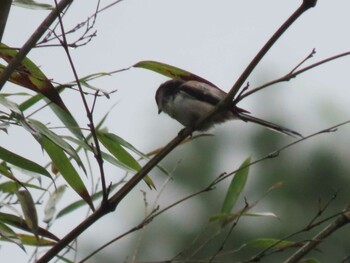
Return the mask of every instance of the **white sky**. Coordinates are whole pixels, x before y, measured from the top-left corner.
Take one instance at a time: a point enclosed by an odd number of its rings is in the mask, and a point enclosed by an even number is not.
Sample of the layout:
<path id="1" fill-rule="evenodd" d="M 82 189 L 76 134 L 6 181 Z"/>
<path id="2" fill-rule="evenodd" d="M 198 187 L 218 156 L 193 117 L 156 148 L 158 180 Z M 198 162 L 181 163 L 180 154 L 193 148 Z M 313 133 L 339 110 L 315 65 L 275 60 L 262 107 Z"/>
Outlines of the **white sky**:
<path id="1" fill-rule="evenodd" d="M 71 51 L 78 72 L 80 76 L 98 72 L 107 72 L 127 67 L 143 60 L 155 60 L 183 68 L 199 75 L 218 85 L 224 90 L 228 90 L 259 49 L 284 20 L 294 11 L 301 1 L 260 0 L 250 1 L 219 0 L 215 1 L 203 0 L 125 0 L 98 16 L 96 27 L 97 35 L 88 45 Z M 350 57 L 346 57 L 313 70 L 289 82 L 268 89 L 243 102 L 240 106 L 249 110 L 255 115 L 268 120 L 277 120 L 281 124 L 307 134 L 349 119 Z M 114 132 L 145 152 L 164 144 L 175 136 L 181 126 L 166 116 L 157 114 L 154 94 L 158 86 L 166 78 L 150 71 L 139 69 L 132 70 L 102 79 L 91 83 L 105 90 L 119 89 L 109 101 L 101 99 L 97 105 L 97 118 L 105 113 L 113 104 L 118 103 L 107 122 L 110 131 Z M 316 8 L 311 9 L 298 20 L 277 43 L 256 69 L 249 80 L 252 87 L 281 76 L 289 71 L 316 47 L 317 53 L 310 63 L 350 50 L 349 18 L 350 2 L 346 0 L 328 1 L 320 0 Z M 48 13 L 47 11 L 30 10 L 13 6 L 3 40 L 7 45 L 20 47 Z M 43 71 L 49 77 L 61 83 L 73 80 L 73 76 L 68 66 L 63 50 L 59 48 L 35 49 L 28 55 Z M 76 0 L 65 21 L 67 29 L 84 20 L 93 13 L 95 1 Z M 80 100 L 75 96 L 63 96 L 72 112 L 77 112 L 80 124 L 87 124 Z M 222 125 L 216 129 L 218 133 L 228 129 L 236 129 L 244 135 L 262 129 L 256 126 L 235 123 Z M 17 138 L 15 131 L 11 141 L 6 134 L 0 134 L 2 140 L 12 151 L 26 143 L 30 136 Z M 8 247 L 13 247 L 19 261 L 27 257 L 13 245 L 3 246 L 0 252 L 0 262 L 9 255 Z M 34 155 L 42 156 L 40 148 L 35 145 L 34 149 L 22 148 L 18 151 L 28 157 Z M 344 148 L 344 139 L 339 142 L 339 148 Z M 4 88 L 4 92 L 11 92 L 10 85 Z M 101 1 L 102 7 L 113 1 Z M 336 143 L 333 138 L 324 143 Z M 345 131 L 349 132 L 349 127 L 343 127 Z"/>

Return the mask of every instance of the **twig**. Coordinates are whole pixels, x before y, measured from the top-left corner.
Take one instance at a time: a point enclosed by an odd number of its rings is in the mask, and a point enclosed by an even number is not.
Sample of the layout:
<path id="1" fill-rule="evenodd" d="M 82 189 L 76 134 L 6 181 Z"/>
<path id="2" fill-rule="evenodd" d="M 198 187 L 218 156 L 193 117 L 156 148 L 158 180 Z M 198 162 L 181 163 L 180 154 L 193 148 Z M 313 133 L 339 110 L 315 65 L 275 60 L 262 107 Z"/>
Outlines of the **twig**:
<path id="1" fill-rule="evenodd" d="M 108 199 L 108 202 L 102 202 L 101 207 L 99 208 L 92 214 L 71 231 L 51 248 L 43 257 L 38 260 L 38 263 L 47 262 L 57 255 L 62 249 L 100 218 L 106 214 L 115 210 L 118 205 L 131 190 L 165 157 L 186 138 L 193 133 L 194 128 L 185 128 L 171 141 L 156 155 L 147 163 L 143 166 L 141 170 L 132 177 L 118 192 Z M 281 27 L 265 45 L 249 65 L 235 84 L 225 99 L 221 102 L 219 104 L 212 113 L 198 123 L 199 125 L 220 110 L 222 106 L 231 103 L 232 99 L 258 63 L 261 59 L 277 40 L 294 21 L 308 9 L 316 5 L 317 0 L 304 0 L 300 7 L 293 14 Z"/>
<path id="2" fill-rule="evenodd" d="M 0 91 L 2 88 L 9 78 L 14 70 L 20 65 L 22 61 L 42 36 L 57 17 L 73 0 L 62 0 L 57 4 L 56 8 L 51 11 L 50 13 L 31 36 L 19 51 L 16 55 L 8 64 L 0 76 Z"/>
<path id="3" fill-rule="evenodd" d="M 315 53 L 316 55 L 316 51 L 314 47 L 313 50 L 309 53 L 307 57 L 305 58 L 293 68 L 289 74 L 291 74 L 297 70 L 302 65 L 308 60 L 312 58 Z"/>
<path id="4" fill-rule="evenodd" d="M 12 1 L 13 0 L 2 0 L 0 3 L 0 43 L 2 43 L 2 39 L 3 35 L 6 25 L 9 12 L 11 7 Z"/>
<path id="5" fill-rule="evenodd" d="M 98 140 L 93 118 L 93 114 L 89 107 L 79 80 L 79 78 L 67 45 L 67 41 L 63 24 L 60 14 L 58 14 L 58 18 L 60 26 L 62 33 L 62 40 L 58 39 L 62 44 L 62 46 L 65 51 L 75 79 L 80 92 L 83 103 L 89 122 L 89 126 L 94 142 L 96 148 L 92 147 L 92 148 L 100 170 L 100 174 L 103 193 L 103 202 L 108 202 L 108 193 L 106 185 L 104 170 L 103 165 L 103 160 L 100 148 L 100 145 Z M 55 0 L 56 6 L 57 4 L 57 0 Z M 93 107 L 95 104 L 95 99 L 94 101 Z"/>
<path id="6" fill-rule="evenodd" d="M 237 103 L 256 92 L 261 90 L 267 87 L 281 82 L 285 82 L 290 80 L 305 72 L 321 65 L 337 59 L 342 57 L 349 56 L 350 54 L 350 50 L 349 52 L 345 52 L 328 58 L 320 61 L 296 71 L 293 70 L 284 76 L 272 81 L 246 92 L 242 94 L 235 99 L 235 103 Z"/>
<path id="7" fill-rule="evenodd" d="M 245 201 L 245 207 L 242 209 L 241 210 L 239 214 L 232 223 L 230 228 L 224 239 L 221 244 L 218 250 L 214 253 L 209 262 L 212 263 L 220 252 L 224 249 L 224 245 L 225 245 L 229 237 L 232 233 L 234 228 L 235 228 L 238 223 L 239 220 L 244 213 L 248 210 L 249 210 L 250 206 L 246 200 Z"/>
<path id="8" fill-rule="evenodd" d="M 263 157 L 251 162 L 251 163 L 246 166 L 240 168 L 233 171 L 229 173 L 224 173 L 217 177 L 216 181 L 215 182 L 217 183 L 223 180 L 239 171 L 239 170 L 244 169 L 257 163 L 264 161 L 264 160 L 274 158 L 278 156 L 283 151 L 299 143 L 308 139 L 324 133 L 336 132 L 337 128 L 338 128 L 347 124 L 350 123 L 350 120 L 343 122 L 333 126 L 311 134 L 307 136 L 292 142 L 286 145 L 275 151 L 271 152 Z"/>
<path id="9" fill-rule="evenodd" d="M 350 210 L 346 209 L 333 223 L 330 224 L 324 229 L 304 245 L 283 263 L 296 263 L 300 261 L 303 257 L 316 247 L 325 239 L 333 233 L 350 222 Z"/>

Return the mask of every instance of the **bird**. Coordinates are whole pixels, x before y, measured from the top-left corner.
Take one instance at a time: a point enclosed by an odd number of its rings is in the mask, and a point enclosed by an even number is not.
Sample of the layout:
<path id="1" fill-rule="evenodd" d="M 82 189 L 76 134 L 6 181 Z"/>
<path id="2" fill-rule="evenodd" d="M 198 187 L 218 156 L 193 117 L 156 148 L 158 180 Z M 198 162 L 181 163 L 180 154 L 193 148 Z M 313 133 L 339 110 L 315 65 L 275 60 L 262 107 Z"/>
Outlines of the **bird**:
<path id="1" fill-rule="evenodd" d="M 250 122 L 258 124 L 278 132 L 294 137 L 303 137 L 300 133 L 279 125 L 254 117 L 247 111 L 238 107 L 233 103 L 226 108 L 217 112 L 209 119 L 198 125 L 198 122 L 208 115 L 226 96 L 226 92 L 216 87 L 205 82 L 194 80 L 171 79 L 161 84 L 157 90 L 155 95 L 155 99 L 158 107 L 158 113 L 164 112 L 177 121 L 186 127 L 190 127 L 198 131 L 205 131 L 211 128 L 217 124 L 223 123 L 230 120 L 240 119 L 246 122 Z"/>

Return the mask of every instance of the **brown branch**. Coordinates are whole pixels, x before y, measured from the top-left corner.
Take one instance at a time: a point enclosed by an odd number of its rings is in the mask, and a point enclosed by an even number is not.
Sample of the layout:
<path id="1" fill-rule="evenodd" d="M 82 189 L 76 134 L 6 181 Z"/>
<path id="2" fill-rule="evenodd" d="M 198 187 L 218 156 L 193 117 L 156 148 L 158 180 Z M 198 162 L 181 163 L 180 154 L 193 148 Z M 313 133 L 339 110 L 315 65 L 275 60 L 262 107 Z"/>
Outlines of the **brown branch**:
<path id="1" fill-rule="evenodd" d="M 92 110 L 90 110 L 81 85 L 79 79 L 78 75 L 71 56 L 69 50 L 65 32 L 61 16 L 58 14 L 59 25 L 60 25 L 62 36 L 62 40 L 59 39 L 66 54 L 79 90 L 81 97 L 89 122 L 88 126 L 89 126 L 96 150 L 92 147 L 93 152 L 98 164 L 100 172 L 100 176 L 102 185 L 103 197 L 103 201 L 101 202 L 106 202 L 108 198 L 108 194 L 105 177 L 103 164 L 103 160 L 97 135 L 96 129 L 94 123 L 93 114 Z M 57 0 L 55 0 L 56 6 L 57 9 Z M 96 104 L 94 103 L 93 107 Z"/>
<path id="2" fill-rule="evenodd" d="M 6 25 L 9 12 L 11 7 L 12 1 L 13 0 L 2 0 L 0 3 L 0 42 L 1 44 L 3 35 Z"/>
<path id="3" fill-rule="evenodd" d="M 271 81 L 244 93 L 239 96 L 235 99 L 236 104 L 237 103 L 247 97 L 269 86 L 279 83 L 289 81 L 292 79 L 305 72 L 321 65 L 340 58 L 343 57 L 348 56 L 350 55 L 350 51 L 348 51 L 328 58 L 317 62 L 311 65 L 305 67 L 299 70 L 295 70 L 300 64 L 297 67 L 287 74 L 275 80 Z"/>
<path id="4" fill-rule="evenodd" d="M 333 233 L 349 223 L 350 223 L 350 210 L 346 209 L 334 222 L 330 224 L 324 229 L 304 245 L 283 263 L 295 263 L 300 262 L 300 260 L 312 250 L 316 247 L 324 240 Z"/>
<path id="5" fill-rule="evenodd" d="M 47 262 L 57 255 L 61 250 L 99 219 L 106 214 L 115 210 L 118 205 L 131 190 L 169 153 L 194 131 L 194 128 L 185 128 L 171 141 L 156 155 L 147 163 L 143 166 L 141 170 L 137 173 L 115 194 L 106 202 L 102 202 L 101 207 L 97 209 L 94 213 L 87 218 L 71 231 L 62 239 L 58 242 L 41 258 L 36 262 L 40 263 Z M 207 119 L 208 119 L 217 112 L 225 105 L 231 103 L 232 99 L 258 63 L 271 47 L 293 22 L 294 22 L 308 9 L 315 6 L 317 1 L 315 0 L 304 0 L 302 4 L 282 26 L 277 31 L 259 52 L 239 78 L 225 99 L 221 102 L 219 104 L 211 114 L 201 120 L 198 124 L 199 125 Z"/>
<path id="6" fill-rule="evenodd" d="M 74 0 L 63 0 L 58 3 L 57 7 L 50 12 L 50 13 L 31 36 L 19 51 L 15 57 L 10 61 L 0 76 L 0 91 L 4 85 L 7 81 L 15 69 L 20 65 L 22 61 L 36 44 L 46 31 L 49 27 L 56 19 L 60 12 L 61 12 Z"/>
<path id="7" fill-rule="evenodd" d="M 238 93 L 244 83 L 261 60 L 275 43 L 296 20 L 305 12 L 310 8 L 314 7 L 318 0 L 304 0 L 300 6 L 280 27 L 272 36 L 261 49 L 249 64 L 240 76 L 226 96 L 209 114 L 197 122 L 196 127 L 202 126 L 200 125 L 213 117 L 216 113 L 232 104 L 232 100 L 236 104 L 239 102 L 233 99 Z"/>

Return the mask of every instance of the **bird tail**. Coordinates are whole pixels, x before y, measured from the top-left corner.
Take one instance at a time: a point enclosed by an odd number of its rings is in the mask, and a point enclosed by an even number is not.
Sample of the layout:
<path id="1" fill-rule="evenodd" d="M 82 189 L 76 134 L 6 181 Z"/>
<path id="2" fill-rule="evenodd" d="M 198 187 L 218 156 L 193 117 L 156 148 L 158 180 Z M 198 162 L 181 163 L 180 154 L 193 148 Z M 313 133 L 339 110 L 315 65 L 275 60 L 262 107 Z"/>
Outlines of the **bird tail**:
<path id="1" fill-rule="evenodd" d="M 255 123 L 263 126 L 278 132 L 294 137 L 299 137 L 303 138 L 303 136 L 299 133 L 290 129 L 287 128 L 270 122 L 254 117 L 243 112 L 238 112 L 237 114 L 238 118 L 244 121 L 249 122 Z"/>

